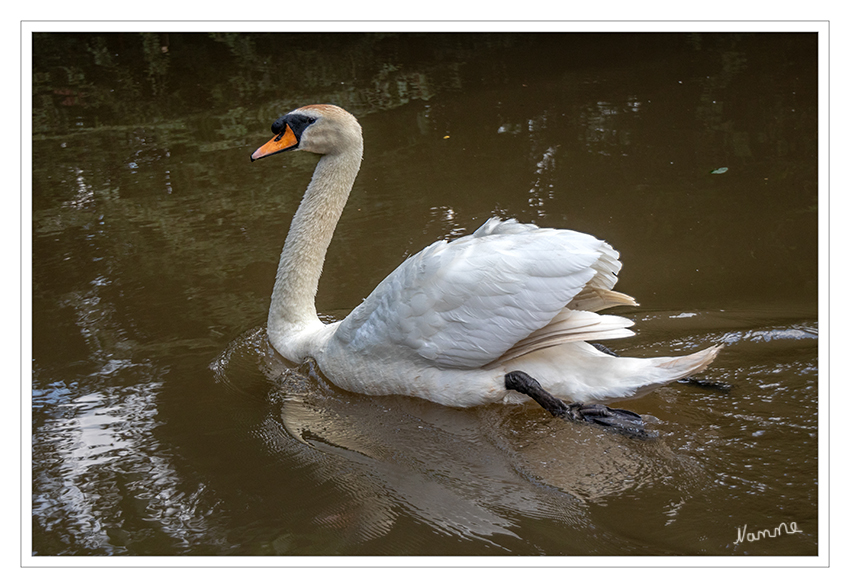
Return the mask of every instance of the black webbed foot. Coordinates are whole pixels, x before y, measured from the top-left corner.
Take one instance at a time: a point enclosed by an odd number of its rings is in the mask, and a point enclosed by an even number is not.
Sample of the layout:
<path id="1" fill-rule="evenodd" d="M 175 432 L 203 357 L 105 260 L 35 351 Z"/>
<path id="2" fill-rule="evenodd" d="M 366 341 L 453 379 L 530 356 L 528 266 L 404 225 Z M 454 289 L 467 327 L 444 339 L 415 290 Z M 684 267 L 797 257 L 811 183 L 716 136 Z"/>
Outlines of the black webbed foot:
<path id="1" fill-rule="evenodd" d="M 724 382 L 709 380 L 705 380 L 692 377 L 688 377 L 676 381 L 679 383 L 706 388 L 711 388 L 723 392 L 728 392 L 732 390 L 732 385 Z"/>
<path id="2" fill-rule="evenodd" d="M 554 416 L 573 421 L 582 421 L 610 428 L 624 434 L 644 438 L 653 437 L 657 435 L 645 431 L 643 419 L 637 414 L 628 410 L 611 408 L 601 404 L 587 404 L 575 403 L 568 405 L 550 394 L 533 378 L 524 372 L 520 371 L 512 371 L 505 375 L 505 385 L 507 389 L 526 394 Z"/>
<path id="3" fill-rule="evenodd" d="M 636 413 L 623 409 L 613 408 L 600 404 L 589 404 L 573 403 L 568 406 L 574 420 L 579 420 L 615 429 L 619 432 L 638 437 L 651 437 L 656 435 L 645 430 L 643 418 Z"/>
<path id="4" fill-rule="evenodd" d="M 607 347 L 599 343 L 593 342 L 589 342 L 590 345 L 594 347 L 598 350 L 608 355 L 615 357 L 619 357 L 618 354 Z"/>

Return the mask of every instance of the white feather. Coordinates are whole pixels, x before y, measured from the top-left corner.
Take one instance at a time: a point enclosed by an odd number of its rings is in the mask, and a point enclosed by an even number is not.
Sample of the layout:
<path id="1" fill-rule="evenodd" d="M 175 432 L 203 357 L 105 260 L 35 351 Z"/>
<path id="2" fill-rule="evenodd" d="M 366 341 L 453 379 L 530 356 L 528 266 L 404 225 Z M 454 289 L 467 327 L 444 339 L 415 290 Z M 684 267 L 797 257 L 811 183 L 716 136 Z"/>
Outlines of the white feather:
<path id="1" fill-rule="evenodd" d="M 505 223 L 511 230 L 502 232 L 497 219 L 492 219 L 472 235 L 449 243 L 438 242 L 408 259 L 379 285 L 372 294 L 343 321 L 334 336 L 356 353 L 397 354 L 400 346 L 442 368 L 478 368 L 497 359 L 517 343 L 550 323 L 596 274 L 593 267 L 605 251 L 605 243 L 588 236 L 570 231 L 546 230 L 514 222 Z"/>

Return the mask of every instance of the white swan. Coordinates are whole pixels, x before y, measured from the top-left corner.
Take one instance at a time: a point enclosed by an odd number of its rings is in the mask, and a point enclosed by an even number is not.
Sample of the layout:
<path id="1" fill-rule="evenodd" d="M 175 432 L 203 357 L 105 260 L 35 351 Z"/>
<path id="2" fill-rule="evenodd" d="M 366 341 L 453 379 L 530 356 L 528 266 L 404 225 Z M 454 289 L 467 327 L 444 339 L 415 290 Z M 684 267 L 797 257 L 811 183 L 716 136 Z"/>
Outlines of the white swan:
<path id="1" fill-rule="evenodd" d="M 372 395 L 399 394 L 415 396 L 449 406 L 464 407 L 526 398 L 513 390 L 534 396 L 523 383 L 505 379 L 510 372 L 530 375 L 556 397 L 582 402 L 628 397 L 700 371 L 714 359 L 721 346 L 714 346 L 688 356 L 640 359 L 615 357 L 601 352 L 585 341 L 631 336 L 632 320 L 595 312 L 615 305 L 637 305 L 632 297 L 613 291 L 620 265 L 617 252 L 606 243 L 591 236 L 568 230 L 545 229 L 511 220 L 490 219 L 473 234 L 451 242 L 439 241 L 407 259 L 342 321 L 324 325 L 318 318 L 314 300 L 327 249 L 361 164 L 363 146 L 361 128 L 353 115 L 333 105 L 304 106 L 278 119 L 271 127 L 275 137 L 251 155 L 252 161 L 283 151 L 300 150 L 322 155 L 290 227 L 280 259 L 268 319 L 268 335 L 276 351 L 295 363 L 312 357 L 328 380 L 345 390 Z"/>

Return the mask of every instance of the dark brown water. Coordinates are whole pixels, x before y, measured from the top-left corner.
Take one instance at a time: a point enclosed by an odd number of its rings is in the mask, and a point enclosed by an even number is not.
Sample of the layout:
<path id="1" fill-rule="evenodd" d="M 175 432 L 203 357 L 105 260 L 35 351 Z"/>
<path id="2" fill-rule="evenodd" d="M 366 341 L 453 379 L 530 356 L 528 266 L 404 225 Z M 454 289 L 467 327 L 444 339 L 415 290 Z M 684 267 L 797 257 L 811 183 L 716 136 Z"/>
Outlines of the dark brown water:
<path id="1" fill-rule="evenodd" d="M 172 35 L 36 35 L 33 47 L 32 550 L 33 555 L 540 555 L 818 555 L 818 329 L 817 38 L 815 34 L 585 35 L 287 35 Z M 618 288 L 642 304 L 623 313 L 636 322 L 637 336 L 609 345 L 627 356 L 683 353 L 723 341 L 728 346 L 704 376 L 734 385 L 730 392 L 674 384 L 621 406 L 647 415 L 660 438 L 648 443 L 553 419 L 534 405 L 459 410 L 401 397 L 371 398 L 330 390 L 305 366 L 287 366 L 271 352 L 263 329 L 275 268 L 286 231 L 317 159 L 297 153 L 250 165 L 248 155 L 270 137 L 269 125 L 279 115 L 307 103 L 336 102 L 359 117 L 367 144 L 362 169 L 328 255 L 316 307 L 328 318 L 341 318 L 402 260 L 435 240 L 469 233 L 493 215 L 588 232 L 612 243 L 624 263 Z M 772 531 L 785 522 L 779 537 L 740 541 L 739 529 Z"/>

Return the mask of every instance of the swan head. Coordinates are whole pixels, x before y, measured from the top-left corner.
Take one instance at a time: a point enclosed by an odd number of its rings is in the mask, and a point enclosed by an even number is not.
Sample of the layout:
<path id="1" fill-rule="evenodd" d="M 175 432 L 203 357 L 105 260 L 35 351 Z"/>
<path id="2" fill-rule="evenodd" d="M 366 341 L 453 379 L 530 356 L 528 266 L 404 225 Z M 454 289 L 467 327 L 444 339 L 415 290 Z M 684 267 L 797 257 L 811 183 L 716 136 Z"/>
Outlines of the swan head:
<path id="1" fill-rule="evenodd" d="M 323 104 L 301 107 L 277 119 L 272 125 L 271 129 L 275 136 L 251 155 L 251 162 L 280 152 L 299 150 L 325 155 L 358 150 L 362 152 L 362 133 L 361 128 L 355 117 L 342 108 L 332 105 Z"/>

